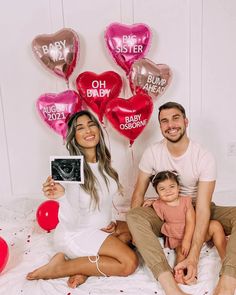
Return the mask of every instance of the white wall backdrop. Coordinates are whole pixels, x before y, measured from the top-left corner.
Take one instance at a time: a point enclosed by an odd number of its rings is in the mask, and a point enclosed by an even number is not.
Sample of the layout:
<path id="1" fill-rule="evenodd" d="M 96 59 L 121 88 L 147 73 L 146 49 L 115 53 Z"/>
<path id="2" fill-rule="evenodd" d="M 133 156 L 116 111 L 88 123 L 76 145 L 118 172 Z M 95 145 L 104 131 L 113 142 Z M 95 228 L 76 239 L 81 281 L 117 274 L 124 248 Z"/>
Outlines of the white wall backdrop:
<path id="1" fill-rule="evenodd" d="M 116 131 L 106 122 L 114 166 L 118 171 L 126 191 L 126 197 L 124 201 L 128 204 L 137 173 L 137 165 L 143 151 L 148 144 L 161 138 L 157 122 L 157 110 L 160 105 L 170 100 L 177 101 L 184 105 L 190 120 L 189 135 L 213 151 L 218 160 L 218 181 L 216 189 L 216 199 L 222 203 L 236 203 L 236 118 L 235 114 L 236 104 L 234 89 L 236 61 L 235 57 L 236 47 L 236 2 L 232 0 L 167 0 L 163 1 L 157 0 L 72 0 L 8 1 L 0 0 L 0 34 L 1 38 L 0 57 L 0 169 L 0 200 L 24 197 L 38 198 L 42 196 L 41 185 L 49 173 L 49 156 L 67 154 L 61 137 L 47 127 L 37 114 L 35 104 L 38 97 L 44 93 L 58 93 L 67 89 L 65 82 L 44 69 L 33 56 L 31 42 L 39 34 L 54 33 L 64 27 L 71 28 L 77 32 L 80 40 L 80 52 L 77 65 L 70 79 L 70 89 L 76 89 L 74 81 L 79 74 L 87 70 L 98 73 L 110 70 L 116 71 L 123 78 L 124 86 L 120 97 L 129 98 L 131 94 L 124 71 L 114 62 L 105 46 L 104 33 L 107 26 L 114 22 L 120 22 L 125 24 L 144 23 L 150 27 L 152 32 L 151 47 L 146 57 L 156 63 L 165 63 L 172 69 L 173 78 L 170 86 L 162 96 L 154 101 L 154 111 L 148 125 L 130 149 L 128 140 Z"/>

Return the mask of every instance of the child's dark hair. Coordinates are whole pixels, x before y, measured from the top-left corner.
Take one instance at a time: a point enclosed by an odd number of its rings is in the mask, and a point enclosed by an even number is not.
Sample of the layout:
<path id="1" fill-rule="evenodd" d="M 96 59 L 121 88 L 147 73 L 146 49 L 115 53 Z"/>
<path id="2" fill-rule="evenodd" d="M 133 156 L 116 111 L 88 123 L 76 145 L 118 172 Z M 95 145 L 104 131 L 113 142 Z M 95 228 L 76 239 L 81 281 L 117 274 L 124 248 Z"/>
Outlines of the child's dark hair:
<path id="1" fill-rule="evenodd" d="M 174 180 L 179 186 L 179 178 L 177 172 L 178 171 L 172 170 L 174 171 L 167 170 L 163 171 L 162 171 L 155 174 L 150 177 L 150 181 L 157 192 L 157 186 L 159 183 L 168 179 Z"/>

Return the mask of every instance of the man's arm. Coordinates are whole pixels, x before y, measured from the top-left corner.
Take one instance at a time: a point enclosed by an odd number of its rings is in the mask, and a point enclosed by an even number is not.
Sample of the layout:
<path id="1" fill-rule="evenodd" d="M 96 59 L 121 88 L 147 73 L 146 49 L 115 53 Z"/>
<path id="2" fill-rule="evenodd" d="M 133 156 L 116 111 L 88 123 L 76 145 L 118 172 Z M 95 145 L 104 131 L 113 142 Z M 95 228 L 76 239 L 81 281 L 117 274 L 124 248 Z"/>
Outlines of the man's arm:
<path id="1" fill-rule="evenodd" d="M 211 205 L 212 196 L 215 186 L 215 181 L 207 182 L 200 181 L 198 185 L 198 188 L 196 206 L 195 210 L 196 212 L 196 223 L 193 238 L 193 240 L 189 255 L 190 257 L 194 257 L 198 260 L 200 253 L 202 245 L 205 241 L 206 234 L 209 226 L 210 214 L 210 203 Z"/>
<path id="2" fill-rule="evenodd" d="M 186 284 L 190 284 L 194 281 L 197 274 L 197 266 L 202 245 L 205 240 L 206 233 L 208 229 L 210 216 L 210 205 L 215 185 L 215 181 L 210 182 L 206 182 L 200 181 L 198 184 L 197 200 L 196 207 L 196 223 L 189 255 L 186 258 L 186 259 L 179 263 L 175 267 L 175 271 L 177 272 L 182 269 L 183 270 L 187 268 L 187 275 L 183 277 Z"/>
<path id="3" fill-rule="evenodd" d="M 137 180 L 134 191 L 132 197 L 131 204 L 131 208 L 139 207 L 142 206 L 144 200 L 144 196 L 147 190 L 149 183 L 149 179 L 150 175 L 140 170 L 139 171 L 139 172 Z"/>

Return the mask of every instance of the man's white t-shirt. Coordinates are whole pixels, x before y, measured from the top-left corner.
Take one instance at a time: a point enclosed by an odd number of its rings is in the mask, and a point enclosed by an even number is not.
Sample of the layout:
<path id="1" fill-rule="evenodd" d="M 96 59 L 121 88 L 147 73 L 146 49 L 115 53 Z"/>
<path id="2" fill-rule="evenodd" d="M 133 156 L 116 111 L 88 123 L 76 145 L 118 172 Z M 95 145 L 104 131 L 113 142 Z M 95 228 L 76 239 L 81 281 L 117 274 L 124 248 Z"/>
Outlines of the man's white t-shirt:
<path id="1" fill-rule="evenodd" d="M 191 140 L 185 153 L 179 157 L 173 157 L 170 153 L 167 148 L 167 143 L 165 139 L 161 141 L 153 144 L 146 149 L 143 155 L 139 164 L 139 169 L 144 172 L 148 174 L 152 175 L 164 170 L 176 170 L 179 176 L 180 184 L 180 195 L 187 195 L 196 196 L 197 190 L 197 186 L 199 181 L 212 181 L 216 180 L 216 163 L 213 155 L 199 144 Z"/>

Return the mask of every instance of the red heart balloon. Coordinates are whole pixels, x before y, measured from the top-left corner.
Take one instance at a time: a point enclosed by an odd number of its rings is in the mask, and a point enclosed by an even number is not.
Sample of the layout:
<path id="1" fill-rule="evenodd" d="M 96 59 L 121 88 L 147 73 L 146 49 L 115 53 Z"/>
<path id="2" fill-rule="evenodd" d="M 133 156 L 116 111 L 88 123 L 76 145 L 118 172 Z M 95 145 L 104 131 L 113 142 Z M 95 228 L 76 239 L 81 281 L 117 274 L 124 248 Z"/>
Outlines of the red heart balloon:
<path id="1" fill-rule="evenodd" d="M 146 126 L 149 120 L 153 110 L 153 106 L 152 99 L 146 94 L 142 93 L 138 93 L 128 99 L 116 98 L 110 101 L 107 105 L 105 114 L 107 118 L 117 131 L 123 135 L 130 139 L 130 145 L 132 145 L 135 139 L 139 136 Z"/>
<path id="2" fill-rule="evenodd" d="M 108 27 L 105 33 L 105 39 L 108 49 L 118 65 L 122 67 L 126 72 L 128 74 L 131 66 L 134 61 L 140 58 L 144 57 L 150 46 L 150 40 L 151 34 L 150 30 L 148 26 L 142 23 L 130 25 L 126 25 L 118 23 L 111 23 Z"/>
<path id="3" fill-rule="evenodd" d="M 104 113 L 105 111 L 106 105 L 108 101 L 119 96 L 122 86 L 122 80 L 120 76 L 116 72 L 112 71 L 103 72 L 102 74 L 98 74 L 91 72 L 87 71 L 82 73 L 77 77 L 76 81 L 76 85 L 79 92 L 81 96 L 89 107 L 99 116 L 99 119 L 102 123 Z"/>
<path id="4" fill-rule="evenodd" d="M 2 272 L 6 265 L 8 261 L 9 257 L 9 250 L 8 245 L 5 240 L 1 237 L 0 238 L 0 273 Z"/>
<path id="5" fill-rule="evenodd" d="M 80 96 L 76 92 L 71 90 L 66 91 L 58 94 L 52 93 L 47 93 L 40 96 L 37 101 L 36 106 L 43 121 L 51 128 L 65 139 L 67 131 L 67 122 L 70 116 L 77 111 L 81 110 L 82 102 Z"/>
<path id="6" fill-rule="evenodd" d="M 139 89 L 143 89 L 145 91 L 153 98 L 162 95 L 170 84 L 172 77 L 172 73 L 168 65 L 164 64 L 156 64 L 148 59 L 144 58 L 138 60 L 134 62 L 131 68 L 129 76 L 130 86 L 133 93 L 137 93 Z"/>
<path id="7" fill-rule="evenodd" d="M 44 66 L 51 72 L 67 80 L 72 73 L 76 64 L 79 47 L 79 40 L 77 34 L 71 29 L 65 28 L 53 34 L 44 34 L 36 36 L 32 42 L 32 49 L 36 57 L 39 61 Z"/>

